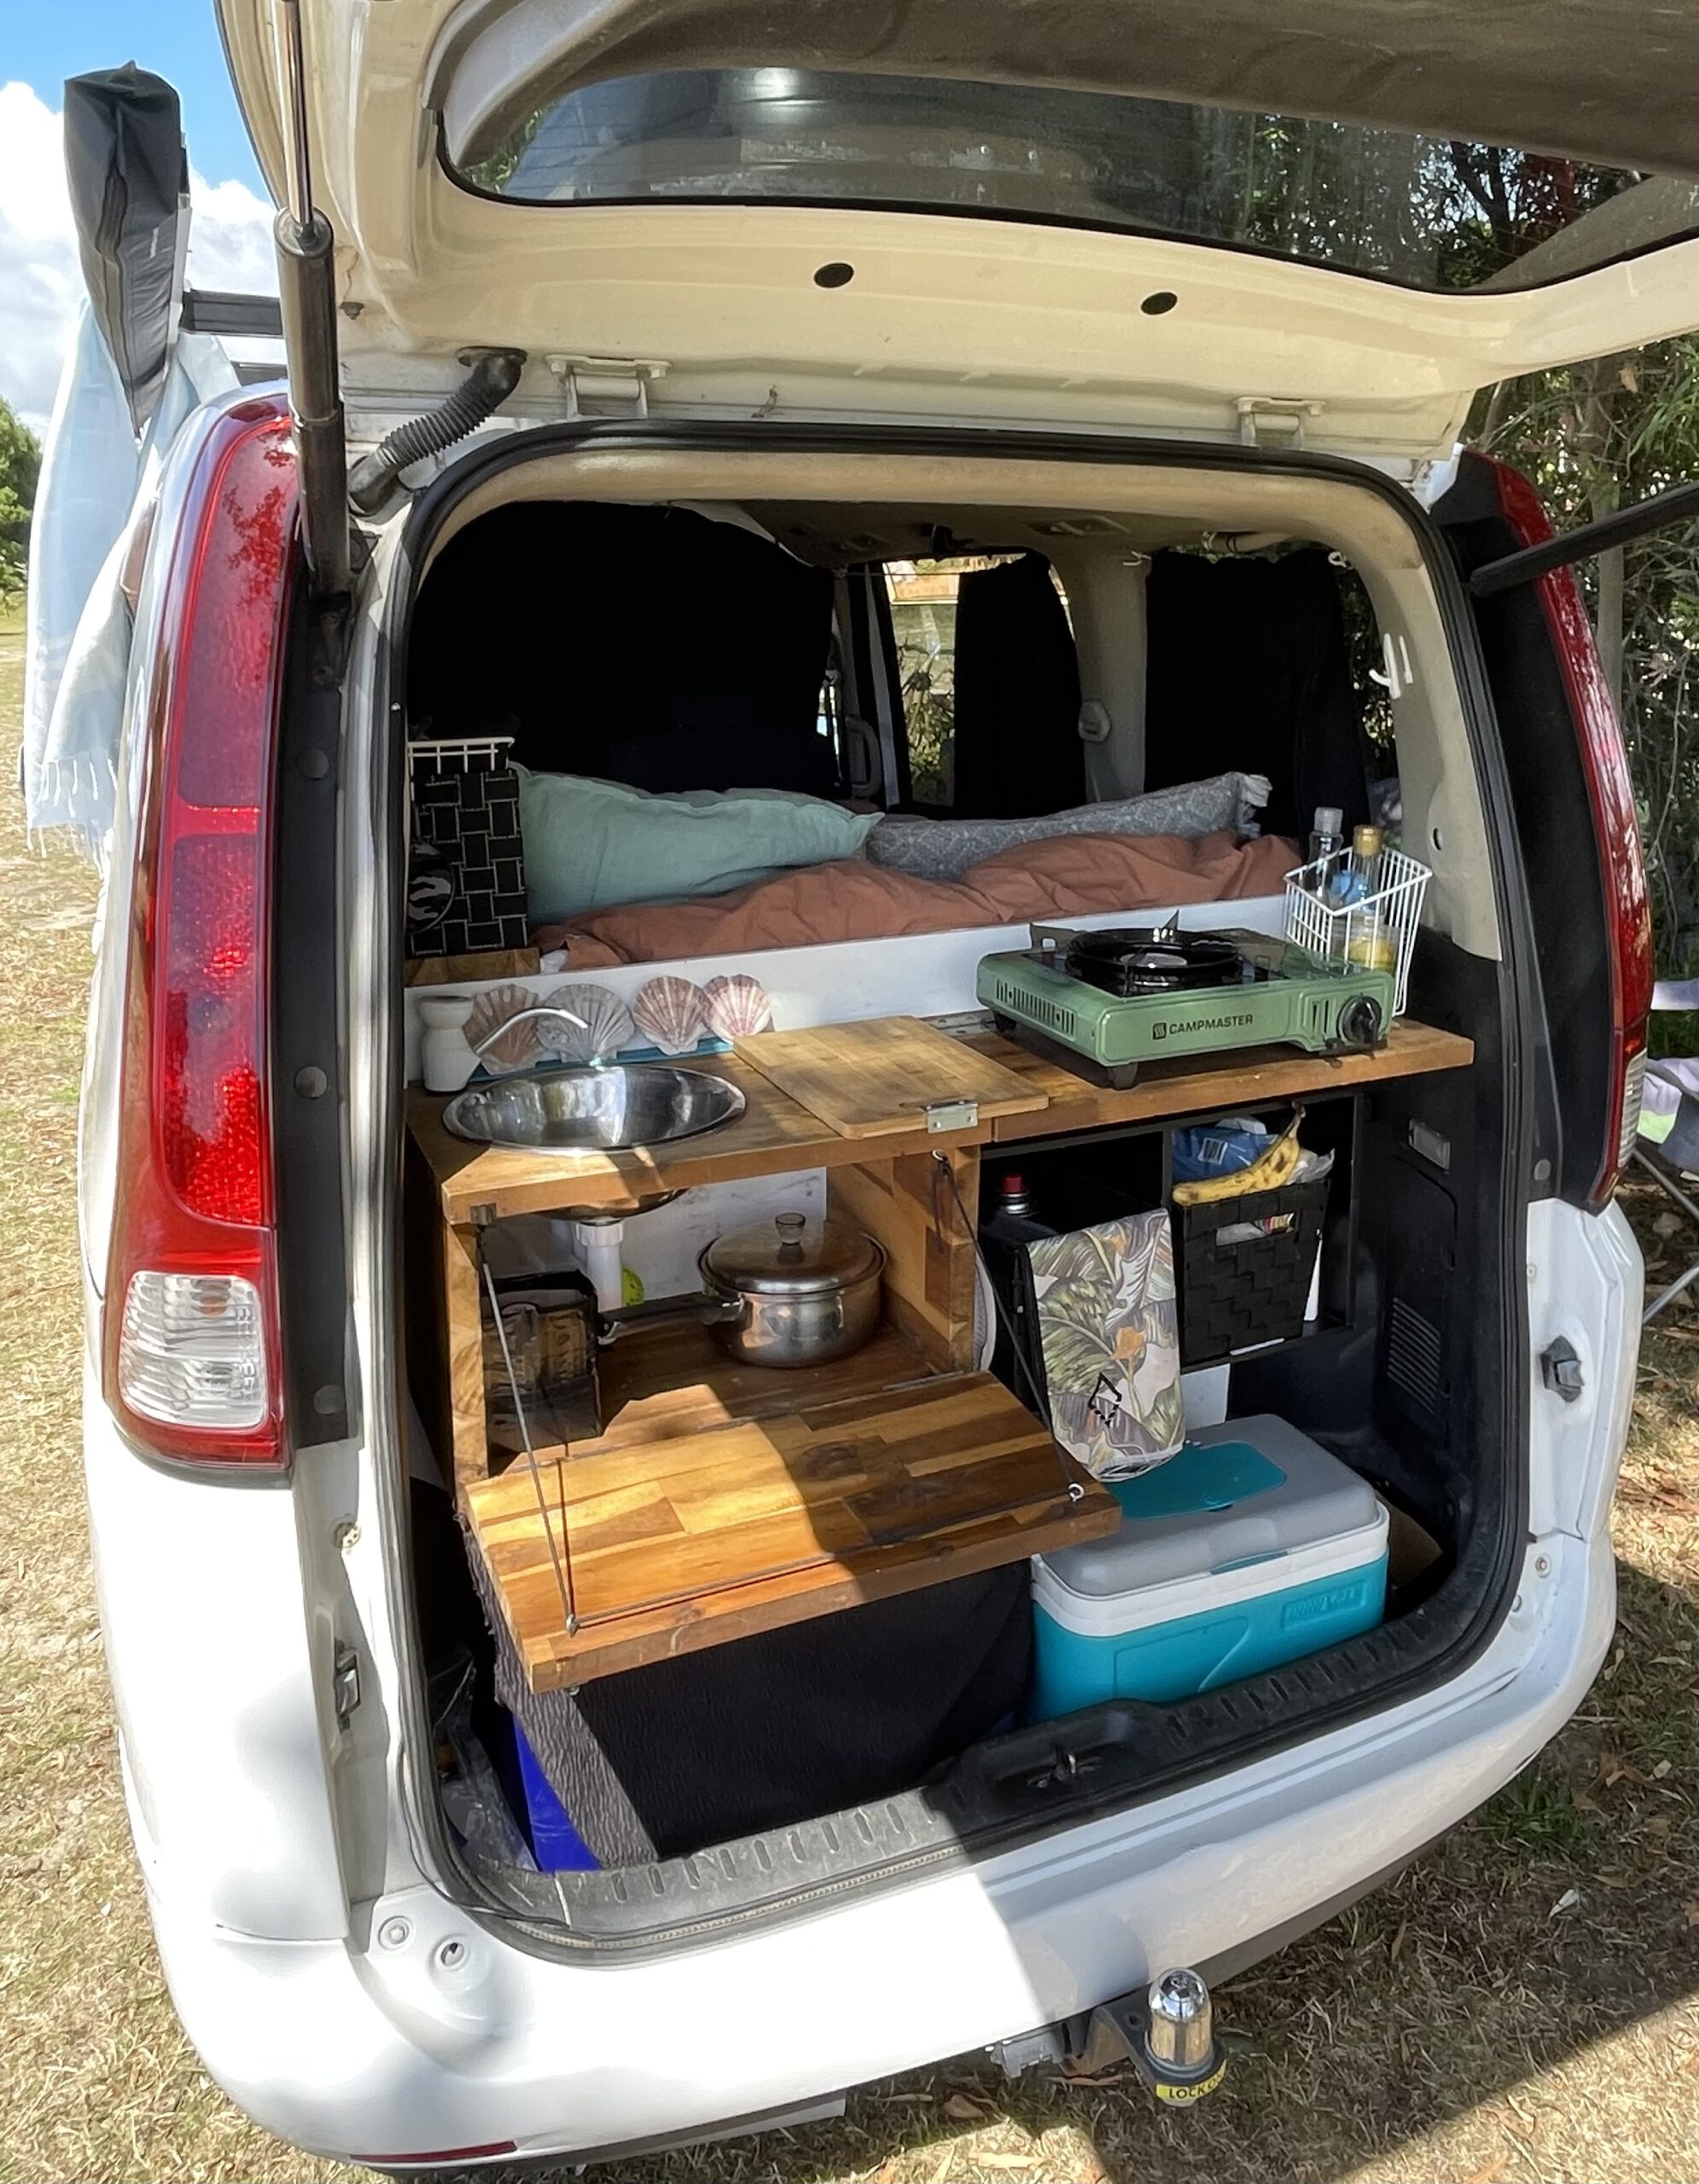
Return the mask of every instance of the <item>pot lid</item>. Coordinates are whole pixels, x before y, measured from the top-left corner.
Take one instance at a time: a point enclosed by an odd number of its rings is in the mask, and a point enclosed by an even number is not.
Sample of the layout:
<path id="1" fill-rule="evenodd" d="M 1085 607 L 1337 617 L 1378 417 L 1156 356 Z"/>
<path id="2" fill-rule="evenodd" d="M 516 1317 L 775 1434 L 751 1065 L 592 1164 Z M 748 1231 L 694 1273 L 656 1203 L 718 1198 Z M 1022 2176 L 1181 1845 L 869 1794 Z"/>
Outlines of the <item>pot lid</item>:
<path id="1" fill-rule="evenodd" d="M 704 1250 L 700 1262 L 702 1270 L 724 1287 L 755 1293 L 807 1295 L 839 1290 L 879 1269 L 884 1257 L 879 1246 L 858 1229 L 833 1219 L 819 1220 L 788 1211 L 719 1236 Z"/>

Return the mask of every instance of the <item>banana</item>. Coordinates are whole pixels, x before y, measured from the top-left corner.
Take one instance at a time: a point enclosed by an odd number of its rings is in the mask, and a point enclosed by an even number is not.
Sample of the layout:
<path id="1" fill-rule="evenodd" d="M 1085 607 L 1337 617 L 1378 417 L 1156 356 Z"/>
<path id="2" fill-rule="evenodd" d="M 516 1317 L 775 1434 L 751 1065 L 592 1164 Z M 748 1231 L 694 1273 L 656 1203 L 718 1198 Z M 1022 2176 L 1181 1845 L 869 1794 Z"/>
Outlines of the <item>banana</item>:
<path id="1" fill-rule="evenodd" d="M 1178 1183 L 1173 1188 L 1172 1199 L 1177 1205 L 1186 1206 L 1213 1202 L 1277 1188 L 1288 1181 L 1297 1167 L 1302 1152 L 1297 1134 L 1302 1110 L 1298 1111 L 1288 1128 L 1259 1159 L 1248 1167 L 1215 1176 Z"/>

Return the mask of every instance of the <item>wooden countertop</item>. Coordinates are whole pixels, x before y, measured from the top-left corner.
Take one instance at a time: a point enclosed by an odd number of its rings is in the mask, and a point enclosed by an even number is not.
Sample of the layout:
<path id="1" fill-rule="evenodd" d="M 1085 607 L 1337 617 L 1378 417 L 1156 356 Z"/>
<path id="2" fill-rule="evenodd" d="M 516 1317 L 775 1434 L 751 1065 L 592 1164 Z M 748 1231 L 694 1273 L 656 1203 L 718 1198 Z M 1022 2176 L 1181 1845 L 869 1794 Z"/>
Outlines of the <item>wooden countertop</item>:
<path id="1" fill-rule="evenodd" d="M 440 1123 L 445 1098 L 409 1087 L 406 1113 L 409 1129 L 438 1188 L 443 1216 L 451 1224 L 555 1209 L 568 1205 L 596 1205 L 614 1213 L 635 1194 L 993 1142 L 1024 1141 L 1061 1133 L 1288 1099 L 1469 1066 L 1475 1051 L 1469 1039 L 1405 1018 L 1394 1025 L 1387 1046 L 1372 1054 L 1327 1057 L 1277 1046 L 1148 1064 L 1128 1091 L 1103 1089 L 993 1032 L 972 1034 L 968 1043 L 1024 1078 L 1048 1104 L 940 1135 L 918 1128 L 867 1137 L 843 1136 L 735 1054 L 719 1055 L 708 1066 L 743 1090 L 747 1105 L 739 1120 L 694 1139 L 625 1152 L 561 1155 L 472 1144 L 450 1135 Z"/>
<path id="2" fill-rule="evenodd" d="M 473 1144 L 450 1134 L 440 1121 L 446 1098 L 409 1087 L 406 1110 L 408 1125 L 439 1190 L 443 1215 L 451 1224 L 468 1222 L 476 1209 L 489 1208 L 489 1218 L 551 1210 L 570 1204 L 617 1209 L 634 1194 L 858 1162 L 983 1142 L 990 1136 L 990 1124 L 934 1135 L 921 1126 L 869 1139 L 844 1136 L 733 1054 L 705 1058 L 701 1066 L 737 1086 L 745 1094 L 746 1109 L 737 1120 L 696 1137 L 631 1151 L 565 1155 Z"/>
<path id="3" fill-rule="evenodd" d="M 1065 1132 L 1167 1118 L 1210 1109 L 1225 1113 L 1236 1107 L 1348 1089 L 1357 1085 L 1468 1066 L 1475 1056 L 1472 1040 L 1405 1018 L 1394 1024 L 1387 1044 L 1376 1052 L 1336 1056 L 1312 1055 L 1284 1045 L 1246 1048 L 1222 1056 L 1196 1056 L 1145 1064 L 1132 1088 L 1120 1091 L 1101 1088 L 993 1031 L 971 1035 L 970 1043 L 1044 1092 L 1049 1103 L 1037 1111 L 1000 1118 L 985 1133 L 993 1142 L 1021 1141 Z"/>

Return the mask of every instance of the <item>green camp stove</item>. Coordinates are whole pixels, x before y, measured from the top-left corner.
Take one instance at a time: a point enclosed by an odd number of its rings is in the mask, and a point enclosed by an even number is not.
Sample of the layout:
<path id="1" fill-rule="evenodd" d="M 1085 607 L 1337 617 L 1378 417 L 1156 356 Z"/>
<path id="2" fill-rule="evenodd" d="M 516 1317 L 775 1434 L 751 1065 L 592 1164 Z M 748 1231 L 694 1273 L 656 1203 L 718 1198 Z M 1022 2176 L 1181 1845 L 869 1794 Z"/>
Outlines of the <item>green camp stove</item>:
<path id="1" fill-rule="evenodd" d="M 1290 1044 L 1312 1053 L 1369 1052 L 1384 1043 L 1394 1009 L 1394 979 L 1391 967 L 1328 964 L 1283 938 L 1242 930 L 1182 933 L 1172 921 L 1162 926 L 1084 932 L 1034 925 L 1029 950 L 986 956 L 978 966 L 977 994 L 1004 1031 L 1093 1080 L 1126 1089 L 1146 1060 L 1222 1053 L 1266 1044 Z"/>

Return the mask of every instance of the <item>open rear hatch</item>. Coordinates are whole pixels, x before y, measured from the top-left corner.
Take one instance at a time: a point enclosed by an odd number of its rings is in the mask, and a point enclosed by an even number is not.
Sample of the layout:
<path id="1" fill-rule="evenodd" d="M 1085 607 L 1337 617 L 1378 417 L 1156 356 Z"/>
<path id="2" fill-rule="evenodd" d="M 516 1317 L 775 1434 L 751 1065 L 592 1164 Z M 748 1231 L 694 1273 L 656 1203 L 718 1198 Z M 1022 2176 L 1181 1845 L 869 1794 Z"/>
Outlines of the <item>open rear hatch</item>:
<path id="1" fill-rule="evenodd" d="M 1225 0 L 1181 18 L 1155 4 L 874 8 L 859 0 L 776 9 L 748 0 L 419 0 L 404 9 L 355 0 L 305 0 L 307 119 L 320 205 L 334 227 L 349 410 L 393 418 L 455 384 L 468 344 L 523 350 L 530 364 L 510 413 L 561 415 L 592 358 L 634 366 L 651 405 L 734 414 L 1037 419 L 1370 453 L 1407 471 L 1450 451 L 1474 389 L 1495 380 L 1672 334 L 1691 325 L 1699 274 L 1699 133 L 1686 92 L 1699 64 L 1699 17 L 1633 4 L 1551 4 L 1513 11 L 1311 1 L 1277 12 Z M 286 172 L 271 0 L 218 0 L 227 47 L 263 166 L 281 197 Z"/>
<path id="2" fill-rule="evenodd" d="M 1054 456 L 1058 425 L 1092 429 L 1098 462 L 1178 461 L 1103 430 L 1271 445 L 1268 462 L 1189 450 L 1185 466 L 1274 484 L 1307 474 L 1394 507 L 1412 534 L 1389 559 L 1451 595 L 1456 574 L 1405 494 L 1312 456 L 1364 455 L 1411 479 L 1450 455 L 1473 392 L 1484 382 L 1685 328 L 1699 260 L 1699 189 L 1642 166 L 1621 84 L 1615 126 L 1591 91 L 1574 107 L 1547 83 L 1537 154 L 1503 149 L 1520 90 L 1486 66 L 1432 70 L 1396 26 L 1371 85 L 1341 61 L 1296 83 L 1288 30 L 1246 40 L 1231 96 L 1157 40 L 1138 81 L 1117 78 L 1103 57 L 1140 49 L 1126 9 L 1074 11 L 1042 56 L 1030 49 L 1027 10 L 985 7 L 956 25 L 925 8 L 872 26 L 855 1 L 832 14 L 601 7 L 306 0 L 305 109 L 318 206 L 334 229 L 344 389 L 355 434 L 368 439 L 463 381 L 467 347 L 522 351 L 526 369 L 504 414 L 520 424 L 572 418 L 592 384 L 668 414 L 645 455 L 684 420 L 742 462 L 798 454 L 796 425 L 900 421 L 933 457 L 963 422 L 1042 423 L 1051 437 L 1005 435 L 1000 456 Z M 1445 1478 L 1452 1506 L 1429 1511 L 1456 1558 L 1433 1594 L 1363 1643 L 1348 1692 L 1332 1667 L 1293 1672 L 1257 1730 L 1266 1749 L 1405 1690 L 1483 1637 L 1510 1591 L 1523 1449 L 1520 1246 L 1509 1160 L 1531 1128 L 1519 1060 L 1533 1036 L 1504 955 L 1431 932 L 1422 1005 L 1478 1058 L 1385 1099 L 1361 1134 L 1364 1258 L 1394 1302 L 1353 1352 L 1362 1475 Z M 1150 1791 L 1179 1751 L 1186 1780 L 1248 1749 L 1240 1694 L 1111 1722 L 1083 1804 L 1070 1766 L 974 1747 L 945 1824 L 952 1842 L 1009 1843 Z M 220 0 L 236 72 L 268 173 L 287 178 L 269 13 L 261 0 Z M 420 501 L 392 572 L 389 646 L 404 648 L 414 570 L 471 467 Z M 1322 1422 L 1324 1384 L 1266 1357 L 1234 1397 Z M 591 459 L 595 436 L 572 433 L 486 449 L 487 473 L 559 451 Z M 1472 1329 L 1468 1385 L 1394 1368 L 1447 1354 L 1439 1314 Z M 637 1914 L 608 1887 L 608 1931 L 679 1916 L 661 1890 Z M 1364 1426 L 1376 1388 L 1424 1413 L 1388 1431 Z M 1406 1157 L 1423 1143 L 1445 1147 L 1444 1185 Z M 1432 685 L 1450 690 L 1455 636 L 1438 639 Z M 1468 45 L 1468 17 L 1442 7 L 1425 19 Z M 860 1878 L 810 1864 L 777 1888 Z M 1472 823 L 1485 774 L 1456 766 Z M 1679 74 L 1680 25 L 1667 30 L 1658 73 Z M 1545 39 L 1529 38 L 1529 68 L 1555 66 Z M 1699 166 L 1650 136 L 1667 168 Z M 474 1287 L 460 1355 L 483 1309 Z"/>

